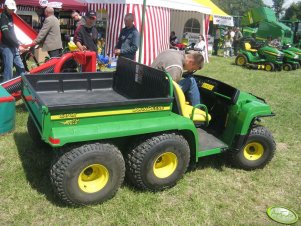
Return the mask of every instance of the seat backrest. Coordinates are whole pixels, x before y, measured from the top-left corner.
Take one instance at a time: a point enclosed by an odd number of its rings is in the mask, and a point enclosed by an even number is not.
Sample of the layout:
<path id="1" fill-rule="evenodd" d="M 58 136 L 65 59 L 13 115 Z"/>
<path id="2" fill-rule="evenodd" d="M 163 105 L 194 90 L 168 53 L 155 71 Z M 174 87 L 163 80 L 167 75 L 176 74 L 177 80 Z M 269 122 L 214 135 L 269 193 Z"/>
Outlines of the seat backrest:
<path id="1" fill-rule="evenodd" d="M 245 45 L 245 50 L 250 50 L 251 48 L 251 44 L 247 42 L 243 45 Z"/>
<path id="2" fill-rule="evenodd" d="M 115 91 L 128 98 L 134 99 L 157 98 L 165 98 L 170 97 L 170 85 L 169 80 L 167 74 L 163 71 L 144 65 L 122 57 L 118 58 L 116 72 L 113 79 L 113 87 Z"/>
<path id="3" fill-rule="evenodd" d="M 174 81 L 173 82 L 174 92 L 177 102 L 179 110 L 182 116 L 185 111 L 186 99 L 183 91 L 179 85 Z"/>

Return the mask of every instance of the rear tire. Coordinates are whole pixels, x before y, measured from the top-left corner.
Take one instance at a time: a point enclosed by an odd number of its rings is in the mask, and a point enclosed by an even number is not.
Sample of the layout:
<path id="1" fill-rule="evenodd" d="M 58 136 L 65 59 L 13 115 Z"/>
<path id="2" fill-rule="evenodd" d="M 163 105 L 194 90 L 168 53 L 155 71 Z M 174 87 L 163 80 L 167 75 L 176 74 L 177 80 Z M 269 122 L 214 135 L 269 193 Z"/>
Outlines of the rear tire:
<path id="1" fill-rule="evenodd" d="M 262 168 L 271 161 L 275 153 L 276 145 L 273 137 L 269 131 L 265 127 L 260 126 L 252 128 L 252 129 L 248 137 L 246 144 L 237 152 L 233 152 L 232 157 L 232 163 L 237 167 L 246 170 L 252 170 Z"/>
<path id="2" fill-rule="evenodd" d="M 87 205 L 101 203 L 113 197 L 123 182 L 125 171 L 125 166 L 123 157 L 121 153 L 117 148 L 117 147 L 111 144 L 94 143 L 92 144 L 86 144 L 78 147 L 72 148 L 61 156 L 60 156 L 52 166 L 50 173 L 52 184 L 56 193 L 66 203 L 72 205 Z"/>
<path id="3" fill-rule="evenodd" d="M 173 133 L 169 133 L 151 137 L 151 138 L 139 142 L 126 156 L 127 178 L 133 185 L 142 190 L 158 191 L 172 187 L 180 180 L 187 169 L 190 159 L 190 151 L 188 143 L 183 136 Z"/>
<path id="4" fill-rule="evenodd" d="M 242 54 L 238 54 L 238 55 L 235 60 L 235 64 L 239 66 L 245 66 L 248 62 L 248 60 L 246 56 Z"/>
<path id="5" fill-rule="evenodd" d="M 286 71 L 291 71 L 292 69 L 292 65 L 288 63 L 285 63 L 283 66 L 283 70 Z"/>

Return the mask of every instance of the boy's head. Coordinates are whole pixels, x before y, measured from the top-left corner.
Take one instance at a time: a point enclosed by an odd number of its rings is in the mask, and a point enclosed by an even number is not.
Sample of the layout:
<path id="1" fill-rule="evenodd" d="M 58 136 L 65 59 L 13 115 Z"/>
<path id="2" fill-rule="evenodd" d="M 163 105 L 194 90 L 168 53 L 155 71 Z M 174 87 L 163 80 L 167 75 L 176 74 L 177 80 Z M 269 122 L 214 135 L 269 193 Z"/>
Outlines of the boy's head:
<path id="1" fill-rule="evenodd" d="M 194 53 L 190 53 L 185 56 L 184 66 L 184 70 L 187 70 L 189 72 L 194 72 L 203 68 L 204 66 L 204 58 L 202 54 L 196 52 Z"/>

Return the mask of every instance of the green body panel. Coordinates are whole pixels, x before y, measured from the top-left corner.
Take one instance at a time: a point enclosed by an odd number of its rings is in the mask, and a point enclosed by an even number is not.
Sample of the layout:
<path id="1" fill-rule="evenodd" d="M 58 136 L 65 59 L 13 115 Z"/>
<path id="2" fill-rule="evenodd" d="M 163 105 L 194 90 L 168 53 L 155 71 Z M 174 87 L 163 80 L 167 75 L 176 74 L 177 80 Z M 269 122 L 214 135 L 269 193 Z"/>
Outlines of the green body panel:
<path id="1" fill-rule="evenodd" d="M 271 36 L 273 40 L 274 39 L 280 37 L 281 37 L 281 40 L 282 44 L 286 44 L 293 43 L 294 34 L 290 27 L 286 26 L 285 24 L 278 21 L 275 15 L 275 13 L 272 9 L 265 7 L 258 7 L 260 8 L 255 8 L 250 10 L 244 14 L 241 22 L 241 26 L 244 27 L 252 27 L 254 30 L 256 34 L 257 39 L 262 40 L 266 40 L 268 36 Z"/>
<path id="2" fill-rule="evenodd" d="M 15 118 L 16 114 L 15 109 L 15 101 L 6 102 L 4 101 L 0 101 L 0 134 L 6 133 L 9 132 L 14 129 L 15 125 Z M 3 99 L 10 97 L 11 95 L 7 92 L 5 88 L 3 88 L 0 84 L 0 98 L 4 98 Z"/>
<path id="3" fill-rule="evenodd" d="M 241 22 L 241 26 L 248 26 L 252 24 L 257 24 L 264 20 L 270 22 L 277 21 L 274 11 L 269 8 L 265 7 L 258 7 L 260 8 L 255 8 L 250 10 L 243 15 Z"/>
<path id="4" fill-rule="evenodd" d="M 283 61 L 286 63 L 294 64 L 298 64 L 299 60 L 299 56 L 293 52 L 289 50 L 282 50 L 283 54 L 284 52 L 284 57 Z"/>
<path id="5" fill-rule="evenodd" d="M 163 112 L 156 112 L 142 113 L 118 115 L 114 116 L 92 117 L 79 119 L 76 125 L 66 125 L 66 120 L 52 120 L 45 122 L 43 137 L 45 140 L 49 137 L 60 139 L 60 143 L 57 145 L 50 144 L 53 146 L 61 146 L 68 143 L 115 138 L 120 137 L 124 137 L 143 134 L 146 134 L 163 131 L 180 130 L 190 130 L 194 135 L 196 140 L 198 139 L 196 130 L 191 120 L 175 114 L 169 111 Z"/>
<path id="6" fill-rule="evenodd" d="M 298 60 L 300 64 L 301 62 L 301 49 L 294 47 L 290 47 L 286 50 L 292 52 L 298 56 Z"/>
<path id="7" fill-rule="evenodd" d="M 230 146 L 233 144 L 234 139 L 236 135 L 247 135 L 249 131 L 250 125 L 251 127 L 253 121 L 256 117 L 273 115 L 269 105 L 258 99 L 254 96 L 248 93 L 240 92 L 240 95 L 236 104 L 230 107 L 227 120 L 225 127 L 224 133 L 222 135 L 221 140 Z"/>
<path id="8" fill-rule="evenodd" d="M 271 22 L 263 21 L 259 24 L 256 35 L 258 37 L 256 38 L 263 40 L 263 39 L 267 39 L 268 36 L 271 36 L 273 40 L 274 39 L 280 37 L 281 37 L 281 40 L 282 44 L 286 44 L 293 43 L 293 34 L 290 28 L 283 24 L 277 21 Z"/>

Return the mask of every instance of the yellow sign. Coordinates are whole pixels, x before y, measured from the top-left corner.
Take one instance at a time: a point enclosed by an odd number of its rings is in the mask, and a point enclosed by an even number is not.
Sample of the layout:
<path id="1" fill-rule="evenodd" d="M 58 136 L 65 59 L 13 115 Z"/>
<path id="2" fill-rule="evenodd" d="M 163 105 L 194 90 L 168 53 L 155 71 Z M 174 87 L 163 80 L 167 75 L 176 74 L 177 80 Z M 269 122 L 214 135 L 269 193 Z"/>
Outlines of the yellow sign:
<path id="1" fill-rule="evenodd" d="M 212 91 L 214 87 L 213 85 L 207 83 L 203 83 L 201 87 L 208 90 Z"/>

